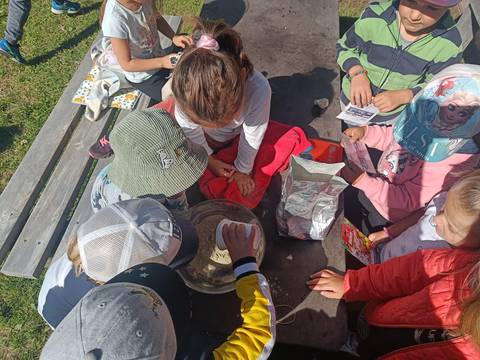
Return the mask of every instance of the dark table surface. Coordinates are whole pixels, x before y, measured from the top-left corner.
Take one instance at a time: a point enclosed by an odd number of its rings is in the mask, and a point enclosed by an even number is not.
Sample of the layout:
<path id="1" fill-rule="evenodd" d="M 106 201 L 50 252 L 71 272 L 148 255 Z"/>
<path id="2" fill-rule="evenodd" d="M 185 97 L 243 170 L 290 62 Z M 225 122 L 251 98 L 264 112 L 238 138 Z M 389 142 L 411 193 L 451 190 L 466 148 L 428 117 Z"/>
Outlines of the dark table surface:
<path id="1" fill-rule="evenodd" d="M 205 2 L 201 17 L 210 18 L 223 18 L 240 32 L 248 55 L 256 68 L 267 77 L 272 88 L 272 102 L 271 119 L 302 127 L 309 136 L 338 140 L 340 133 L 340 123 L 335 118 L 339 111 L 339 74 L 335 59 L 335 43 L 339 34 L 338 2 L 327 0 L 279 0 L 275 1 L 251 0 L 246 2 L 238 0 L 214 0 Z M 339 238 L 338 220 L 325 241 L 304 241 L 279 237 L 276 232 L 274 215 L 279 196 L 279 179 L 275 178 L 267 196 L 255 211 L 260 218 L 267 236 L 267 250 L 261 269 L 269 280 L 278 320 L 288 314 L 296 314 L 285 319 L 288 325 L 277 325 L 277 342 L 334 350 L 338 349 L 345 340 L 347 323 L 344 303 L 324 298 L 317 293 L 310 292 L 304 283 L 310 274 L 328 266 L 343 271 L 345 267 L 345 254 Z M 240 324 L 239 302 L 234 292 L 223 295 L 207 295 L 193 292 L 193 306 L 194 322 L 203 329 L 227 334 Z M 331 104 L 325 111 L 313 106 L 313 101 L 319 98 L 328 98 Z"/>

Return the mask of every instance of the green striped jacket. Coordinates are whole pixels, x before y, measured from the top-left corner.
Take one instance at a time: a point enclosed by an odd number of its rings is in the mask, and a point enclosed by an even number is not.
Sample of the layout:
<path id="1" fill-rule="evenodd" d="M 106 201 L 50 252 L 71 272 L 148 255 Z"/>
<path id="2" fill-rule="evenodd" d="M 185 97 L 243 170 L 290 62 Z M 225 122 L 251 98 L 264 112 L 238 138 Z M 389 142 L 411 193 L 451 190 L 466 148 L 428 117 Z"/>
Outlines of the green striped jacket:
<path id="1" fill-rule="evenodd" d="M 448 66 L 460 62 L 462 53 L 461 44 L 461 36 L 451 15 L 448 11 L 437 24 L 435 29 L 427 35 L 403 47 L 401 43 L 399 21 L 397 17 L 398 1 L 388 1 L 386 2 L 373 2 L 363 12 L 359 18 L 337 43 L 337 61 L 342 70 L 346 72 L 355 65 L 360 65 L 367 70 L 374 96 L 385 90 L 411 89 L 415 95 L 437 72 Z M 394 118 L 405 106 L 401 106 L 391 112 L 377 115 L 372 121 L 381 123 Z M 350 80 L 345 76 L 342 83 L 341 101 L 348 105 L 350 92 Z"/>

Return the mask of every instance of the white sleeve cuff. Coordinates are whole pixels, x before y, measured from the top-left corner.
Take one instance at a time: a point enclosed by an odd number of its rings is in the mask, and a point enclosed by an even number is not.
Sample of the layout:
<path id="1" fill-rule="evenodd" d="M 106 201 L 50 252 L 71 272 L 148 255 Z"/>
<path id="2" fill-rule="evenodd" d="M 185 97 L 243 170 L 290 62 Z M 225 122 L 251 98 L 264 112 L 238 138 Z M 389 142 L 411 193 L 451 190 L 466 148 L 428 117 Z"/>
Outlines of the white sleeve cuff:
<path id="1" fill-rule="evenodd" d="M 238 278 L 243 274 L 247 273 L 248 272 L 259 272 L 259 270 L 258 265 L 254 262 L 253 261 L 251 262 L 246 263 L 234 268 L 234 274 L 236 278 Z"/>

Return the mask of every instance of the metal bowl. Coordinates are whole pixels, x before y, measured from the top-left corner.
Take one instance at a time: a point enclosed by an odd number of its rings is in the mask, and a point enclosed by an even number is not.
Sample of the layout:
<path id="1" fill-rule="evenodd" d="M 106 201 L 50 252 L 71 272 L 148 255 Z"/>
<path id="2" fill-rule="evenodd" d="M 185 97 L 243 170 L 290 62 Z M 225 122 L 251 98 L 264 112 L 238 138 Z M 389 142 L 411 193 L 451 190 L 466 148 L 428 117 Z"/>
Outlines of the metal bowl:
<path id="1" fill-rule="evenodd" d="M 220 221 L 226 218 L 235 221 L 256 224 L 260 230 L 259 243 L 256 255 L 258 265 L 262 262 L 265 251 L 265 235 L 260 222 L 253 212 L 244 206 L 228 200 L 208 200 L 192 207 L 189 212 L 189 217 L 191 222 L 195 227 L 197 231 L 199 239 L 199 249 L 194 259 L 185 267 L 178 271 L 188 287 L 199 292 L 209 294 L 220 294 L 229 292 L 235 289 L 235 277 L 233 273 L 231 259 L 227 250 L 221 250 L 217 247 L 215 235 L 216 228 Z"/>

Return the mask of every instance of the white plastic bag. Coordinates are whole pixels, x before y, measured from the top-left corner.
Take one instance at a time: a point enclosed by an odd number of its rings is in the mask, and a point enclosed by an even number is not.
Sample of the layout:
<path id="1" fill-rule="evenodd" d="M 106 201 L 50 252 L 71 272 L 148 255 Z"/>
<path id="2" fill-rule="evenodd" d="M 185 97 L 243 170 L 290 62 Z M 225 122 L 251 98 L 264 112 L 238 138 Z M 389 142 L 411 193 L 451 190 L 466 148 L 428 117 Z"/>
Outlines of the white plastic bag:
<path id="1" fill-rule="evenodd" d="M 344 180 L 336 175 L 344 165 L 344 163 L 328 164 L 321 163 L 292 156 L 289 168 L 283 175 L 281 200 L 276 213 L 278 228 L 281 235 L 304 239 L 321 240 L 325 239 L 334 221 L 338 206 L 338 200 L 340 193 L 349 185 Z"/>

